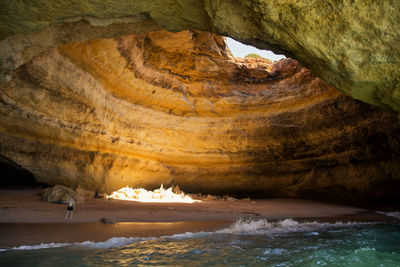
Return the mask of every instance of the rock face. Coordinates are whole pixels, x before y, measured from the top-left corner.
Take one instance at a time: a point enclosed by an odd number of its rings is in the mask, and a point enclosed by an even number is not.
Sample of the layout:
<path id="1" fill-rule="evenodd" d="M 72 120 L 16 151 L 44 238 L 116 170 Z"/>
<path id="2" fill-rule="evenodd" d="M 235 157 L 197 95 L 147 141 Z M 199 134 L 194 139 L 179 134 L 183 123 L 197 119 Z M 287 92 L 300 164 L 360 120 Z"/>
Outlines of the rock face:
<path id="1" fill-rule="evenodd" d="M 75 0 L 53 1 L 33 0 L 35 1 L 2 1 L 0 12 L 0 50 L 1 80 L 8 81 L 15 70 L 36 55 L 50 48 L 73 41 L 115 36 L 130 33 L 144 32 L 163 27 L 171 31 L 192 30 L 206 30 L 233 37 L 243 42 L 283 53 L 297 60 L 327 82 L 352 97 L 378 106 L 387 110 L 400 111 L 400 12 L 400 2 L 395 0 L 379 1 L 359 0 L 355 1 L 319 0 L 302 1 L 292 0 L 273 1 L 239 0 L 161 0 L 91 1 Z"/>
<path id="2" fill-rule="evenodd" d="M 41 191 L 41 196 L 42 200 L 54 203 L 60 203 L 66 204 L 69 202 L 70 198 L 73 198 L 76 204 L 84 203 L 84 198 L 79 194 L 73 190 L 67 187 L 59 185 L 49 188 L 47 188 Z"/>
<path id="3" fill-rule="evenodd" d="M 260 59 L 236 59 L 231 56 L 223 38 L 211 33 L 196 31 L 178 32 L 157 31 L 114 38 L 71 43 L 50 50 L 35 57 L 14 72 L 11 80 L 0 87 L 0 154 L 33 173 L 38 181 L 53 184 L 63 184 L 73 187 L 80 186 L 94 191 L 109 192 L 125 186 L 154 188 L 160 185 L 177 185 L 185 191 L 272 197 L 302 197 L 341 201 L 370 199 L 379 200 L 398 199 L 400 187 L 400 125 L 395 115 L 384 112 L 377 108 L 345 96 L 290 58 L 272 64 Z"/>

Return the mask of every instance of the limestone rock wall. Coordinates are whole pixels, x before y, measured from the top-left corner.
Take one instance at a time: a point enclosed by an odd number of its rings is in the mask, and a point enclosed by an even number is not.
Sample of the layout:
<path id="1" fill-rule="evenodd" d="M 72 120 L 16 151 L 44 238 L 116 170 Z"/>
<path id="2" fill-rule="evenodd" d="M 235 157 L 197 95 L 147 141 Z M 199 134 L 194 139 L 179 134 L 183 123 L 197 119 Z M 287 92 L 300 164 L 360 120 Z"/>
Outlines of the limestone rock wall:
<path id="1" fill-rule="evenodd" d="M 243 42 L 283 53 L 297 60 L 319 77 L 351 97 L 376 105 L 388 111 L 400 112 L 400 14 L 400 3 L 396 0 L 377 1 L 363 0 L 352 1 L 320 0 L 301 1 L 293 0 L 217 0 L 155 0 L 151 1 L 143 0 L 110 1 L 106 0 L 89 1 L 75 0 L 52 1 L 39 0 L 30 1 L 2 1 L 0 11 L 0 81 L 9 81 L 13 71 L 36 55 L 50 48 L 68 42 L 121 35 L 129 33 L 145 32 L 161 27 L 171 31 L 192 30 L 206 30 L 233 37 Z"/>
<path id="2" fill-rule="evenodd" d="M 345 96 L 290 58 L 272 64 L 259 59 L 236 59 L 231 56 L 223 38 L 211 33 L 196 31 L 185 31 L 174 34 L 166 31 L 156 31 L 113 38 L 70 43 L 40 54 L 18 68 L 7 83 L 0 86 L 0 154 L 33 173 L 39 182 L 82 187 L 97 191 L 108 192 L 126 186 L 154 188 L 160 185 L 179 185 L 184 191 L 271 197 L 304 197 L 336 200 L 389 199 L 398 196 L 400 177 L 400 124 L 394 115 Z"/>

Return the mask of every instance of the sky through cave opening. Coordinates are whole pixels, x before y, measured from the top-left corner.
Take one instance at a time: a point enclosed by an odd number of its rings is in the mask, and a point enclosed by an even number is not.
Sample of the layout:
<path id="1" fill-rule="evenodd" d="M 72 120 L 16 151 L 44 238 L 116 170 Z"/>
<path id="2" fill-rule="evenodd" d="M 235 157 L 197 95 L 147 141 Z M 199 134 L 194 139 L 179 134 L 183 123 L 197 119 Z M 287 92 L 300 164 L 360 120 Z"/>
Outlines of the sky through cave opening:
<path id="1" fill-rule="evenodd" d="M 261 56 L 262 57 L 275 61 L 285 58 L 285 56 L 283 55 L 276 54 L 271 51 L 267 50 L 262 50 L 252 46 L 243 44 L 229 37 L 226 37 L 226 41 L 228 46 L 232 53 L 235 57 L 240 57 L 244 58 L 246 55 L 251 54 L 257 54 Z"/>

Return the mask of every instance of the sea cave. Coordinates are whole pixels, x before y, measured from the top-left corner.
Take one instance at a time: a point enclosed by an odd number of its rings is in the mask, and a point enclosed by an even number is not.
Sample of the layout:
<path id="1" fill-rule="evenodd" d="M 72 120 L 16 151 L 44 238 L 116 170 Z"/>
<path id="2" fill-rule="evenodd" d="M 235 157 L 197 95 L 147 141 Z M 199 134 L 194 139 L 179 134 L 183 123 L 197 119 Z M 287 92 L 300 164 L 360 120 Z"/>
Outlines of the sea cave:
<path id="1" fill-rule="evenodd" d="M 133 1 L 35 1 L 2 1 L 0 11 L 0 154 L 1 187 L 38 184 L 52 186 L 57 185 L 104 194 L 109 194 L 126 186 L 151 190 L 164 186 L 177 186 L 186 193 L 257 199 L 304 199 L 366 207 L 397 209 L 400 205 L 400 27 L 399 4 L 395 1 L 275 1 L 181 0 Z M 226 37 L 286 56 L 274 62 L 263 58 L 235 57 L 227 45 Z"/>

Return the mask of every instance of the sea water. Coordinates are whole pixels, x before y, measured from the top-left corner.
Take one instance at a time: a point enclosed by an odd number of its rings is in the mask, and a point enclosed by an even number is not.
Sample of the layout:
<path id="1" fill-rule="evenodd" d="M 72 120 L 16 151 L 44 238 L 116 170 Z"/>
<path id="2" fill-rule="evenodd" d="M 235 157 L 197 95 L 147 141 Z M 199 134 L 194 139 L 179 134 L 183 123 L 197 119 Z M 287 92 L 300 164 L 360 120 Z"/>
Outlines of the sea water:
<path id="1" fill-rule="evenodd" d="M 186 233 L 156 238 L 130 238 L 116 237 L 103 242 L 96 242 L 43 244 L 34 246 L 23 246 L 0 250 L 0 266 L 7 266 L 148 266 L 303 266 L 400 266 L 400 224 L 360 223 L 324 223 L 310 222 L 300 223 L 289 218 L 280 222 L 273 223 L 266 220 L 240 220 L 229 227 L 213 232 Z"/>

